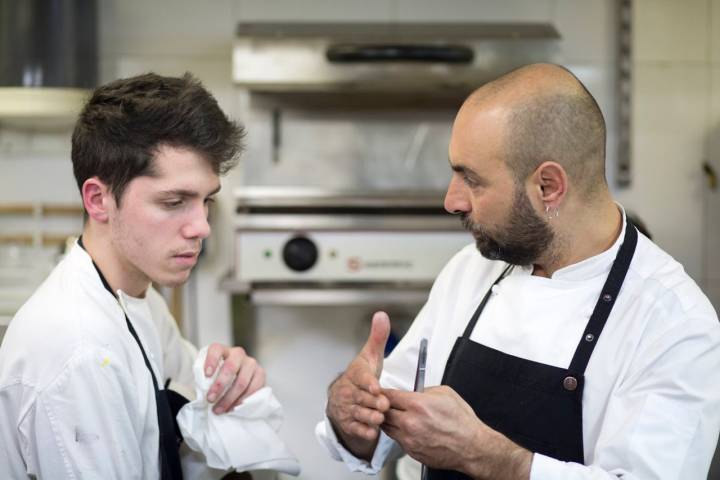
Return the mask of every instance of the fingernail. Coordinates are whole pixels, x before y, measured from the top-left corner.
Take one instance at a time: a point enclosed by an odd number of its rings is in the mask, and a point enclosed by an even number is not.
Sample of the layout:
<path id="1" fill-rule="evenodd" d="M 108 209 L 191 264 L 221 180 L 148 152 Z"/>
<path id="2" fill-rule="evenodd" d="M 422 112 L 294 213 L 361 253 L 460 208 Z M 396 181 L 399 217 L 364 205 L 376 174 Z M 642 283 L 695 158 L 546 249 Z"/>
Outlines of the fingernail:
<path id="1" fill-rule="evenodd" d="M 212 392 L 210 392 L 207 397 L 209 402 L 211 402 L 215 401 L 216 397 L 216 393 Z"/>
<path id="2" fill-rule="evenodd" d="M 218 414 L 222 413 L 222 409 L 221 408 L 216 406 L 216 407 L 213 408 L 213 412 L 216 414 Z"/>
<path id="3" fill-rule="evenodd" d="M 210 376 L 212 373 L 212 367 L 208 366 L 205 371 L 206 376 Z"/>

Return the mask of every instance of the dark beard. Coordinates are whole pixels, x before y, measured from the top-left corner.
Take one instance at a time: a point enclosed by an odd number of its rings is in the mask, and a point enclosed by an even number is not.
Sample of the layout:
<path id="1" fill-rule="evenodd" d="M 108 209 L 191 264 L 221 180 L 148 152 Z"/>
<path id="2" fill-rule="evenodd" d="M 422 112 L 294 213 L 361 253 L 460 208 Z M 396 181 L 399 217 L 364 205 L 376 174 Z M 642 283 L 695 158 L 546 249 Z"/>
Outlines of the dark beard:
<path id="1" fill-rule="evenodd" d="M 461 219 L 464 227 L 470 231 L 475 239 L 477 247 L 483 256 L 491 260 L 500 260 L 513 265 L 530 265 L 534 263 L 548 250 L 554 238 L 554 233 L 547 223 L 535 212 L 525 192 L 519 186 L 516 191 L 507 225 L 500 231 L 492 233 L 470 219 L 467 213 L 462 214 Z"/>

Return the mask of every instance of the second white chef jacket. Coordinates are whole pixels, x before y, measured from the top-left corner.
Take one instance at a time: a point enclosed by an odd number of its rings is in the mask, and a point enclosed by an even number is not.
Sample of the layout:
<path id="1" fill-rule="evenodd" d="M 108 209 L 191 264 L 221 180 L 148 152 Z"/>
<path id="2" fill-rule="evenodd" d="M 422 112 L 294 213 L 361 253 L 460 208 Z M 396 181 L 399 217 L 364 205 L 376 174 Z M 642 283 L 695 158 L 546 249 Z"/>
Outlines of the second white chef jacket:
<path id="1" fill-rule="evenodd" d="M 118 290 L 118 300 L 104 288 L 88 254 L 76 244 L 11 322 L 0 348 L 0 478 L 53 478 L 150 479 L 159 477 L 158 427 L 153 384 L 141 353 L 126 324 L 125 313 L 133 324 L 159 382 L 169 378 L 187 386 L 193 386 L 192 365 L 196 355 L 196 349 L 183 339 L 163 299 L 154 289 L 150 288 L 144 298 L 133 298 Z M 183 469 L 198 468 L 196 454 L 187 451 L 183 458 Z"/>

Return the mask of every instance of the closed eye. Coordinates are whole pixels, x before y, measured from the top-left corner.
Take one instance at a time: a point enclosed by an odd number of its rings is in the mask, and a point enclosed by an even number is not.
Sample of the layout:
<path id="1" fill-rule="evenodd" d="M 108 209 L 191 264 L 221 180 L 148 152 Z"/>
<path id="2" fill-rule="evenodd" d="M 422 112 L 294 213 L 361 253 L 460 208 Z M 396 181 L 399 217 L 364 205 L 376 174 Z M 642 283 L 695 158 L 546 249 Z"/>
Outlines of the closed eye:
<path id="1" fill-rule="evenodd" d="M 162 203 L 165 208 L 172 209 L 178 208 L 184 205 L 185 201 L 184 199 L 175 199 L 171 200 L 167 200 L 162 202 Z"/>
<path id="2" fill-rule="evenodd" d="M 469 188 L 474 189 L 479 187 L 483 185 L 484 181 L 474 172 L 470 169 L 464 166 L 458 165 L 451 165 L 451 169 L 458 175 Z"/>
<path id="3" fill-rule="evenodd" d="M 475 179 L 471 177 L 466 174 L 463 174 L 462 177 L 464 183 L 470 188 L 476 188 L 480 186 L 480 183 Z"/>

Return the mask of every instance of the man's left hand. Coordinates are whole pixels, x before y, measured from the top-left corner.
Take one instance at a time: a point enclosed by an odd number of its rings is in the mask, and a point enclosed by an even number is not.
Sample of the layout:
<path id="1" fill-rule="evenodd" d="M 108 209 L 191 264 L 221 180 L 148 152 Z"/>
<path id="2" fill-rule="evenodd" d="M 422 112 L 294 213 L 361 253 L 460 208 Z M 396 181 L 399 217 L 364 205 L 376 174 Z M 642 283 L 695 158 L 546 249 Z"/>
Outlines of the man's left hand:
<path id="1" fill-rule="evenodd" d="M 223 361 L 221 369 L 215 381 L 208 390 L 207 399 L 210 403 L 216 402 L 212 412 L 218 414 L 223 413 L 231 410 L 238 405 L 247 397 L 265 385 L 265 371 L 253 357 L 248 356 L 242 347 L 230 347 L 215 343 L 208 347 L 204 368 L 206 377 L 211 377 L 215 372 L 221 360 Z"/>
<path id="2" fill-rule="evenodd" d="M 422 463 L 433 468 L 461 471 L 474 478 L 511 479 L 528 479 L 532 457 L 532 453 L 515 444 L 506 437 L 484 424 L 475 414 L 471 407 L 449 386 L 428 388 L 424 393 L 408 392 L 389 389 L 382 390 L 390 402 L 390 409 L 385 415 L 385 422 L 382 427 L 386 434 L 398 442 L 408 454 Z"/>

